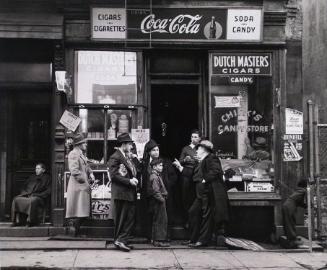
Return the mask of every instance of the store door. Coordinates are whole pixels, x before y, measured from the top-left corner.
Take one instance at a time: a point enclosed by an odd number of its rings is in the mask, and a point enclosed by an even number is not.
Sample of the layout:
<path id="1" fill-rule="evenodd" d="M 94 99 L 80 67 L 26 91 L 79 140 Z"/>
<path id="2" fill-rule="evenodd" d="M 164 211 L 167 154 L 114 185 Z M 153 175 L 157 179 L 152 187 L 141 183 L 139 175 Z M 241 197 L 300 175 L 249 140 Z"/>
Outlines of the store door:
<path id="1" fill-rule="evenodd" d="M 200 129 L 199 123 L 198 90 L 198 85 L 152 85 L 151 90 L 151 138 L 157 141 L 160 145 L 160 151 L 162 156 L 172 159 L 176 158 L 178 159 L 182 148 L 190 142 L 190 133 L 192 129 Z"/>
<path id="2" fill-rule="evenodd" d="M 34 172 L 36 163 L 43 162 L 47 168 L 47 173 L 51 174 L 50 166 L 51 148 L 51 126 L 50 122 L 51 116 L 51 92 L 47 90 L 39 91 L 27 90 L 26 92 L 14 91 L 10 94 L 10 100 L 12 109 L 7 131 L 9 136 L 8 147 L 8 156 L 9 160 L 8 169 L 8 189 L 11 190 L 8 202 L 6 208 L 9 215 L 12 198 L 19 193 L 26 179 Z"/>

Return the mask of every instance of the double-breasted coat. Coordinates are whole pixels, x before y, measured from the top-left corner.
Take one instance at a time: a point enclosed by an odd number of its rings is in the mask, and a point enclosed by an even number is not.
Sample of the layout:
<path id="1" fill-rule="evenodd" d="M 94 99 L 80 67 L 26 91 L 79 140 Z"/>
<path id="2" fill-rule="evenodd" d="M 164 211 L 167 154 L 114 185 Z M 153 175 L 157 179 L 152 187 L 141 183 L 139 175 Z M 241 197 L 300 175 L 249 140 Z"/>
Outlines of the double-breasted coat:
<path id="1" fill-rule="evenodd" d="M 66 213 L 66 218 L 85 217 L 89 217 L 91 213 L 91 189 L 89 184 L 88 177 L 92 172 L 91 168 L 88 164 L 87 159 L 80 148 L 76 147 L 68 154 L 68 166 L 71 174 L 69 180 L 67 190 Z"/>

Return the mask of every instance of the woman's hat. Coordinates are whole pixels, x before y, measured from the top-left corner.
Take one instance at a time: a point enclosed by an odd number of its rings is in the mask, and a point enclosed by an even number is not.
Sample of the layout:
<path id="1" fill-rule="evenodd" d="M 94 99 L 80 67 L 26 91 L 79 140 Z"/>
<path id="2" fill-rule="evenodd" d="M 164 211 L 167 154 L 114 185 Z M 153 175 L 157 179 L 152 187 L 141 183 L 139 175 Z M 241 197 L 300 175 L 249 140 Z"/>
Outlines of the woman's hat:
<path id="1" fill-rule="evenodd" d="M 76 145 L 77 145 L 87 142 L 86 138 L 82 135 L 84 134 L 78 133 L 78 135 L 77 133 L 73 139 L 73 144 Z"/>
<path id="2" fill-rule="evenodd" d="M 128 142 L 132 143 L 133 141 L 129 135 L 128 133 L 124 133 L 120 134 L 117 138 L 117 142 L 121 144 L 124 143 L 128 143 Z"/>
<path id="3" fill-rule="evenodd" d="M 206 149 L 210 152 L 213 152 L 213 145 L 211 141 L 207 140 L 202 140 L 196 147 L 196 149 L 201 146 L 202 147 Z"/>
<path id="4" fill-rule="evenodd" d="M 266 147 L 267 145 L 266 139 L 263 137 L 257 137 L 253 143 L 253 147 Z"/>
<path id="5" fill-rule="evenodd" d="M 149 152 L 154 148 L 160 145 L 158 144 L 157 144 L 155 140 L 151 139 L 145 146 L 146 150 L 146 152 Z"/>

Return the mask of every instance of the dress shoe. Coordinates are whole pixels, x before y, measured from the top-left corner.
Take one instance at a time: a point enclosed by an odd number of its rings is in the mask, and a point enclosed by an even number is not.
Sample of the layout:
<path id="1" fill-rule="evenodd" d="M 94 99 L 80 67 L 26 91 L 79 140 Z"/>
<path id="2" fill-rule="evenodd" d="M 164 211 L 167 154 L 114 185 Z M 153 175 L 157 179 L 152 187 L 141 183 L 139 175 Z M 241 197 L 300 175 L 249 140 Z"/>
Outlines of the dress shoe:
<path id="1" fill-rule="evenodd" d="M 196 248 L 204 247 L 208 245 L 205 243 L 203 243 L 199 241 L 198 242 L 190 244 L 189 243 L 189 247 Z"/>
<path id="2" fill-rule="evenodd" d="M 125 244 L 129 249 L 133 250 L 134 248 L 134 246 L 130 244 Z"/>
<path id="3" fill-rule="evenodd" d="M 188 245 L 192 243 L 190 240 L 188 240 L 181 242 L 181 245 Z"/>
<path id="4" fill-rule="evenodd" d="M 218 235 L 217 238 L 216 243 L 217 247 L 225 247 L 226 245 L 226 238 L 222 235 Z"/>
<path id="5" fill-rule="evenodd" d="M 116 248 L 125 252 L 129 252 L 130 250 L 130 248 L 125 245 L 125 244 L 119 241 L 115 241 L 114 244 Z"/>

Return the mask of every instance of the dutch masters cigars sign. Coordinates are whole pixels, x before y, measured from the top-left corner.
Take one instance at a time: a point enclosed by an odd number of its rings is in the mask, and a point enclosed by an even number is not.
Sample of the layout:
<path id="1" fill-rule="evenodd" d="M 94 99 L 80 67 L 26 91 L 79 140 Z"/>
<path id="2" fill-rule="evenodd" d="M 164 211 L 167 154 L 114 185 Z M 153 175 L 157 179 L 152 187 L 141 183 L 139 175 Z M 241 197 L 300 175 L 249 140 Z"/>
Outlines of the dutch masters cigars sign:
<path id="1" fill-rule="evenodd" d="M 212 74 L 215 75 L 225 76 L 246 75 L 264 75 L 269 76 L 272 74 L 271 65 L 271 53 L 212 53 L 211 58 Z"/>
<path id="2" fill-rule="evenodd" d="M 102 8 L 98 7 L 91 10 L 92 26 L 91 34 L 93 39 L 150 39 L 177 40 L 175 39 L 192 40 L 209 40 L 224 41 L 222 40 L 237 41 L 243 40 L 252 41 L 260 41 L 262 28 L 262 9 L 234 9 L 194 8 L 167 8 L 153 9 L 152 12 L 145 10 L 137 9 L 129 10 L 114 8 Z"/>

